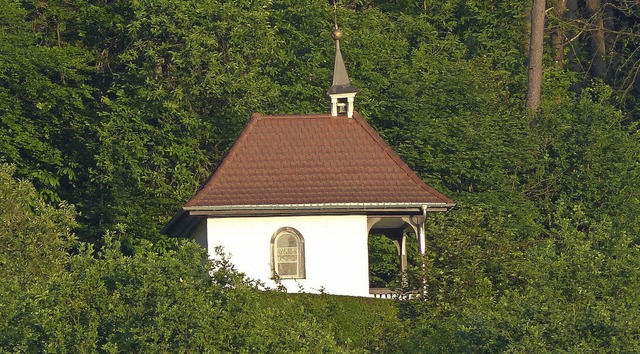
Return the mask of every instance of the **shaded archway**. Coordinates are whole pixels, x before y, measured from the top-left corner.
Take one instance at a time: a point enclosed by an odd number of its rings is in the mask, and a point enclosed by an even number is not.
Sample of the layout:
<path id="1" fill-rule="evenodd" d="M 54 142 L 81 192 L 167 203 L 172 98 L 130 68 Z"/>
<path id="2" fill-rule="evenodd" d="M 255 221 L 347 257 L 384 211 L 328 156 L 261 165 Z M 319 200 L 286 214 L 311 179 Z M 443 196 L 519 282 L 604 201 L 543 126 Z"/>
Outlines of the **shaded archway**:
<path id="1" fill-rule="evenodd" d="M 379 216 L 368 218 L 369 281 L 371 294 L 375 296 L 388 297 L 402 289 L 406 290 L 414 287 L 418 288 L 420 284 L 410 284 L 410 278 L 416 278 L 409 276 L 410 271 L 419 267 L 419 252 L 424 249 L 424 241 L 419 237 L 420 233 L 424 234 L 422 222 L 423 218 L 404 216 Z"/>
<path id="2" fill-rule="evenodd" d="M 402 275 L 401 262 L 397 246 L 392 239 L 382 234 L 373 233 L 368 235 L 368 248 L 369 270 L 369 288 L 397 288 L 401 287 Z"/>

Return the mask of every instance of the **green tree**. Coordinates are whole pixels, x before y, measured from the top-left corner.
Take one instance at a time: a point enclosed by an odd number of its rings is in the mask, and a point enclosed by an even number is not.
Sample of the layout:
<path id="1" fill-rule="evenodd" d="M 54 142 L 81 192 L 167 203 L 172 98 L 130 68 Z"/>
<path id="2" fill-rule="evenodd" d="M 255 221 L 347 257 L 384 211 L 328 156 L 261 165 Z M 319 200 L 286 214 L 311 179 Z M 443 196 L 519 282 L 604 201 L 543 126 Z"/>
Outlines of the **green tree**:
<path id="1" fill-rule="evenodd" d="M 259 293 L 254 284 L 238 273 L 221 252 L 213 261 L 207 261 L 205 251 L 192 241 L 177 242 L 173 249 L 160 253 L 154 251 L 150 242 L 144 243 L 133 256 L 126 256 L 118 239 L 124 236 L 108 232 L 104 247 L 96 252 L 92 245 L 76 242 L 72 230 L 75 225 L 73 208 L 63 203 L 57 208 L 47 205 L 40 197 L 31 183 L 14 179 L 15 168 L 4 164 L 0 166 L 0 272 L 3 280 L 0 285 L 0 350 L 10 352 L 35 352 L 58 351 L 81 352 L 161 351 L 180 352 L 204 351 L 225 352 L 338 352 L 332 332 L 296 301 L 288 300 L 276 307 L 258 301 Z"/>
<path id="2" fill-rule="evenodd" d="M 93 135 L 90 126 L 91 119 L 86 104 L 91 98 L 92 88 L 87 85 L 89 68 L 87 64 L 92 58 L 89 52 L 61 41 L 48 41 L 46 30 L 40 31 L 37 21 L 28 19 L 30 14 L 21 7 L 19 2 L 3 1 L 0 5 L 0 10 L 3 14 L 0 25 L 0 161 L 14 164 L 21 176 L 30 178 L 35 182 L 43 196 L 56 203 L 67 196 L 67 192 L 75 187 L 80 174 L 78 166 L 85 163 L 88 156 L 86 147 L 91 144 Z"/>
<path id="3" fill-rule="evenodd" d="M 110 52 L 117 68 L 110 87 L 101 94 L 102 108 L 97 133 L 98 149 L 92 175 L 93 183 L 89 197 L 102 201 L 102 208 L 88 211 L 88 222 L 95 226 L 92 237 L 117 224 L 126 224 L 131 233 L 152 239 L 158 239 L 160 228 L 205 179 L 219 161 L 252 112 L 271 106 L 278 100 L 278 87 L 274 81 L 273 65 L 283 57 L 282 40 L 275 35 L 275 29 L 270 23 L 268 3 L 239 5 L 217 2 L 167 1 L 152 3 L 129 3 L 126 11 L 128 18 L 114 16 L 119 22 L 121 41 L 132 44 L 116 52 Z"/>
<path id="4" fill-rule="evenodd" d="M 626 230 L 632 235 L 637 235 L 640 229 L 635 216 L 638 212 L 640 191 L 635 182 L 640 174 L 640 146 L 638 138 L 637 124 L 622 112 L 614 107 L 615 102 L 613 90 L 604 84 L 584 91 L 579 97 L 568 97 L 562 101 L 542 107 L 540 124 L 535 128 L 532 137 L 536 142 L 536 147 L 532 151 L 536 160 L 541 162 L 539 169 L 530 174 L 530 180 L 527 192 L 545 212 L 548 218 L 545 222 L 548 228 L 554 224 L 553 216 L 560 204 L 570 213 L 579 211 L 584 217 L 580 226 L 581 230 L 588 232 L 590 222 L 610 219 L 618 230 Z"/>
<path id="5" fill-rule="evenodd" d="M 76 224 L 74 220 L 75 214 L 74 208 L 62 203 L 58 208 L 47 205 L 39 196 L 32 184 L 26 181 L 17 180 L 15 176 L 16 167 L 0 163 L 0 275 L 4 279 L 0 283 L 0 333 L 0 347 L 8 351 L 28 350 L 29 342 L 37 336 L 38 328 L 24 329 L 23 324 L 37 315 L 33 306 L 39 302 L 47 291 L 47 285 L 51 280 L 64 274 L 68 262 L 67 251 L 74 243 L 72 229 Z"/>
<path id="6" fill-rule="evenodd" d="M 539 123 L 526 136 L 530 164 L 513 188 L 459 194 L 457 208 L 444 217 L 430 219 L 427 275 L 429 299 L 403 306 L 404 314 L 417 329 L 412 333 L 405 350 L 435 352 L 447 349 L 462 352 L 589 350 L 633 351 L 640 344 L 637 329 L 638 316 L 626 310 L 636 306 L 635 289 L 640 275 L 637 271 L 638 253 L 637 189 L 632 181 L 637 179 L 639 145 L 635 125 L 610 103 L 612 89 L 601 85 L 576 97 L 571 95 L 541 106 Z"/>
<path id="7" fill-rule="evenodd" d="M 452 302 L 448 295 L 412 304 L 405 304 L 405 312 L 411 319 L 411 324 L 417 326 L 406 343 L 405 351 L 438 352 L 446 351 L 465 352 L 502 352 L 600 351 L 625 352 L 636 350 L 640 344 L 639 319 L 637 312 L 628 310 L 637 307 L 639 248 L 630 237 L 616 232 L 607 221 L 594 226 L 589 234 L 577 230 L 571 219 L 561 219 L 551 232 L 548 239 L 539 241 L 498 261 L 505 262 L 505 276 L 517 278 L 518 282 L 504 289 L 492 279 L 492 273 L 476 267 L 474 282 L 466 285 L 463 292 L 456 295 L 460 298 Z M 468 280 L 469 273 L 453 280 L 459 284 Z M 479 258 L 475 257 L 466 262 L 472 263 Z"/>

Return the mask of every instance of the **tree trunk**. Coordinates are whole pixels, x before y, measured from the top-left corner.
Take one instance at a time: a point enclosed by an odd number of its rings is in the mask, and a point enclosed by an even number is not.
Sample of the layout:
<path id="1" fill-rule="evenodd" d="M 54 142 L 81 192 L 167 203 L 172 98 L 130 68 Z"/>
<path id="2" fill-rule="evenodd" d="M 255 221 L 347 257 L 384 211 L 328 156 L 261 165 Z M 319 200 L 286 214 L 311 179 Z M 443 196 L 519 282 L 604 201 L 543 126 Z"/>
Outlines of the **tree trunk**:
<path id="1" fill-rule="evenodd" d="M 592 21 L 594 28 L 591 33 L 590 39 L 593 57 L 591 65 L 591 72 L 593 77 L 603 78 L 605 76 L 606 70 L 604 59 L 606 53 L 605 34 L 605 30 L 600 0 L 586 0 L 586 7 L 589 14 L 592 18 Z"/>
<path id="2" fill-rule="evenodd" d="M 553 50 L 553 59 L 554 63 L 557 67 L 561 69 L 564 67 L 565 53 L 565 37 L 564 30 L 559 23 L 553 30 L 551 35 L 551 39 Z M 564 18 L 564 14 L 567 8 L 567 0 L 555 0 L 554 5 L 554 16 L 561 22 Z"/>
<path id="3" fill-rule="evenodd" d="M 531 8 L 531 23 L 529 51 L 528 82 L 526 105 L 528 110 L 535 113 L 539 107 L 541 99 L 542 77 L 542 69 L 544 30 L 545 8 L 545 0 L 533 0 Z"/>

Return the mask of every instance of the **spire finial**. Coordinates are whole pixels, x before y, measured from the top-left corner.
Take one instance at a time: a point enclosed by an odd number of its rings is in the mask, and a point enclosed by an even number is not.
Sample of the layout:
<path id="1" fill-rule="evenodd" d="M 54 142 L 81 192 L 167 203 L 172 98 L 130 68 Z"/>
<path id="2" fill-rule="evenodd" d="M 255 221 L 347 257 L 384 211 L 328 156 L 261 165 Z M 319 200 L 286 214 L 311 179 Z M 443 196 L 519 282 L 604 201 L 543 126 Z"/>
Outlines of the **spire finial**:
<path id="1" fill-rule="evenodd" d="M 342 56 L 340 48 L 340 41 L 344 35 L 343 31 L 338 27 L 337 20 L 337 10 L 336 1 L 334 0 L 334 25 L 335 27 L 331 34 L 336 43 L 336 51 L 334 65 L 333 80 L 332 85 L 327 93 L 331 99 L 331 112 L 332 116 L 337 116 L 339 111 L 342 113 L 346 113 L 348 117 L 352 117 L 354 109 L 353 106 L 355 96 L 358 92 L 357 88 L 351 84 L 347 72 Z"/>
<path id="2" fill-rule="evenodd" d="M 334 0 L 333 3 L 334 26 L 334 30 L 332 32 L 332 36 L 334 40 L 338 41 L 342 39 L 343 35 L 343 30 L 339 29 L 337 16 L 337 9 L 336 0 Z"/>

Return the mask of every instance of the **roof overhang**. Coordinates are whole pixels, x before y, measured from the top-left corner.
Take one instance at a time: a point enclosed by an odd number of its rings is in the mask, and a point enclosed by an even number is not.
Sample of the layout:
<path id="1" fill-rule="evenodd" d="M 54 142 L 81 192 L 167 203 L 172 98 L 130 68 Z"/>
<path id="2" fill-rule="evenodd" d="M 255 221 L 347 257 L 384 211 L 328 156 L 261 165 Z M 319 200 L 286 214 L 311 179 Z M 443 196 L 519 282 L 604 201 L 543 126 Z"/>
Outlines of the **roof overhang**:
<path id="1" fill-rule="evenodd" d="M 229 211 L 237 212 L 250 211 L 289 211 L 298 212 L 307 210 L 314 211 L 321 211 L 344 210 L 352 212 L 355 211 L 363 211 L 367 212 L 374 211 L 391 211 L 396 209 L 405 212 L 414 209 L 419 212 L 426 211 L 446 211 L 456 205 L 455 204 L 439 203 L 310 203 L 308 204 L 272 204 L 250 205 L 200 206 L 184 207 L 183 209 L 193 215 L 204 215 L 209 213 Z"/>
<path id="2" fill-rule="evenodd" d="M 161 231 L 171 236 L 185 236 L 195 229 L 202 220 L 211 217 L 222 218 L 226 217 L 287 216 L 320 215 L 408 215 L 423 215 L 429 212 L 446 212 L 456 204 L 440 203 L 315 203 L 311 204 L 243 205 L 199 206 L 185 207 L 173 217 Z M 178 230 L 182 231 L 176 234 Z"/>

